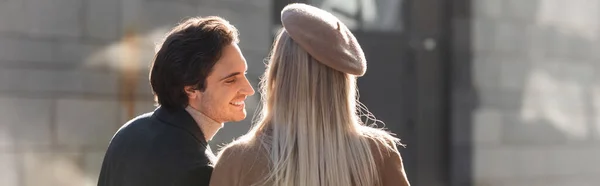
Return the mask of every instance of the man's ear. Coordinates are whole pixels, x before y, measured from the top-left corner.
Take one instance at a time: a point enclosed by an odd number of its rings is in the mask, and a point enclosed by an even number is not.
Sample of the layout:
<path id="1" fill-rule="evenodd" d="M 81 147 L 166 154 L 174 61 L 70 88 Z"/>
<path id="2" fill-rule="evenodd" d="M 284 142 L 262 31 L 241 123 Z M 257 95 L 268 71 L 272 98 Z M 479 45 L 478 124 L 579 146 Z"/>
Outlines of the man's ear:
<path id="1" fill-rule="evenodd" d="M 193 86 L 186 86 L 185 85 L 184 90 L 188 98 L 196 98 L 198 96 L 197 93 L 198 89 L 197 91 Z"/>

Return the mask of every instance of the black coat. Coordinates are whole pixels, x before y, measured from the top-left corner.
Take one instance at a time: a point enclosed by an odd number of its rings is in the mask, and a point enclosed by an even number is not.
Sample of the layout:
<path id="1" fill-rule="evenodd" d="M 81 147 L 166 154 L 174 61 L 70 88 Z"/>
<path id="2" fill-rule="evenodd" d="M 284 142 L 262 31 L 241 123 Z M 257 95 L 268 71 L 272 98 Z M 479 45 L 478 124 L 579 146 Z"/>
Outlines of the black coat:
<path id="1" fill-rule="evenodd" d="M 98 186 L 201 186 L 208 185 L 212 171 L 212 161 L 214 157 L 200 129 L 190 114 L 184 108 L 171 110 L 159 107 L 153 112 L 139 116 L 126 124 L 113 136 L 104 158 L 99 178 Z"/>

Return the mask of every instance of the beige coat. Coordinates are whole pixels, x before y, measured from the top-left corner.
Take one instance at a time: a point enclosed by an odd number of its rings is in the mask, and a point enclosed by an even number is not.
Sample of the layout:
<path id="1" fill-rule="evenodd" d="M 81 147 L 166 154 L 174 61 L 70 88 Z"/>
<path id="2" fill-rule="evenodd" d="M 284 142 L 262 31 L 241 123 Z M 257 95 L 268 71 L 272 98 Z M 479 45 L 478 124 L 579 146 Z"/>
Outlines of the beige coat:
<path id="1" fill-rule="evenodd" d="M 268 173 L 269 160 L 265 150 L 255 143 L 237 143 L 224 149 L 220 154 L 212 174 L 210 186 L 249 186 L 260 181 L 265 178 Z M 401 156 L 397 150 L 392 151 L 385 148 L 380 149 L 373 139 L 371 149 L 380 173 L 383 186 L 408 186 L 410 185 L 405 174 Z"/>

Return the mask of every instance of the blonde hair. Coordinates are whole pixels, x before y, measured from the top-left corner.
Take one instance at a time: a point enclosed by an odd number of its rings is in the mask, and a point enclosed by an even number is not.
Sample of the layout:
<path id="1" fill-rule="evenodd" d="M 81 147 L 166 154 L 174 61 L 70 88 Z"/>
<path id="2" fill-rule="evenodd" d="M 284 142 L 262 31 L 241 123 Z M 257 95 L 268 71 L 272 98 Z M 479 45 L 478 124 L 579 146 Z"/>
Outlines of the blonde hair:
<path id="1" fill-rule="evenodd" d="M 247 135 L 242 137 L 240 141 L 254 141 L 262 145 L 268 152 L 270 163 L 269 173 L 259 185 L 309 185 L 313 186 L 336 185 L 350 185 L 367 186 L 380 185 L 379 175 L 369 141 L 374 139 L 384 144 L 382 148 L 390 148 L 396 150 L 397 139 L 382 130 L 366 126 L 360 121 L 359 108 L 364 108 L 357 100 L 356 77 L 330 68 L 317 61 L 291 39 L 284 29 L 277 36 L 266 71 L 261 81 L 262 110 L 258 113 L 256 123 Z"/>

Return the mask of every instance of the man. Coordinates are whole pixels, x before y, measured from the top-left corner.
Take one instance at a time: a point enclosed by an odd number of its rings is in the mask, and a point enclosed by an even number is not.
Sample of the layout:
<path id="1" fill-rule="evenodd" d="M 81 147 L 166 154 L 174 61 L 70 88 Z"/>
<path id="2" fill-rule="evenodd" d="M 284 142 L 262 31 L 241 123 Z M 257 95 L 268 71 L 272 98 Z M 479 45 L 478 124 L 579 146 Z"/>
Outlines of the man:
<path id="1" fill-rule="evenodd" d="M 246 116 L 244 100 L 248 96 L 253 95 L 254 91 L 245 75 L 247 64 L 238 46 L 238 33 L 236 28 L 220 17 L 189 18 L 171 30 L 155 57 L 150 74 L 150 83 L 159 107 L 154 112 L 141 115 L 125 124 L 113 137 L 106 153 L 99 178 L 98 186 L 123 186 L 208 185 L 214 160 L 214 155 L 207 143 L 215 135 L 225 122 L 243 120 Z"/>

